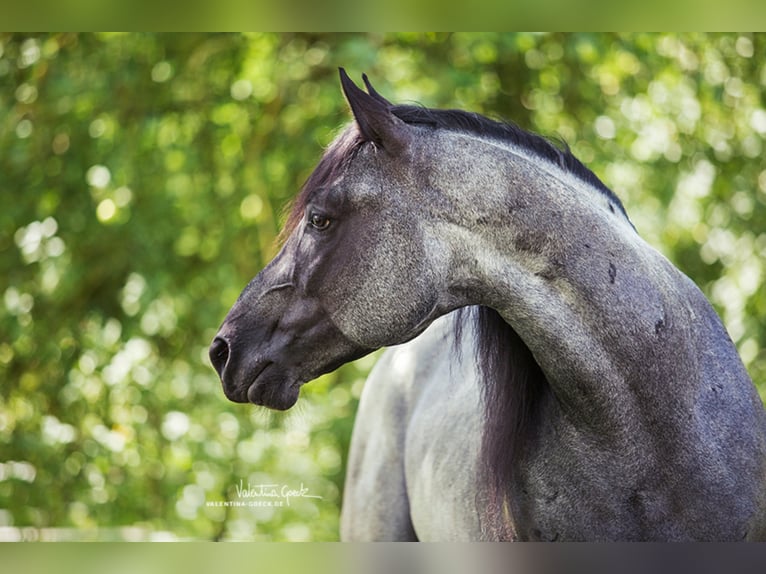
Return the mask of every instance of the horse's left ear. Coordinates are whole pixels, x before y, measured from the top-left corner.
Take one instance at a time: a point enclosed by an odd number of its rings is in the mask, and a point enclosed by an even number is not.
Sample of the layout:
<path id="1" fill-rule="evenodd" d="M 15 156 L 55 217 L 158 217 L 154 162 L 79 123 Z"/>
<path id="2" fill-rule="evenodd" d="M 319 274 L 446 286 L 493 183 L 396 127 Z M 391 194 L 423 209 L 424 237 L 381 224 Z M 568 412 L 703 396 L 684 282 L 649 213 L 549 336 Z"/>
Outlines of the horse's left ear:
<path id="1" fill-rule="evenodd" d="M 372 87 L 365 74 L 363 78 L 369 93 L 364 92 L 352 81 L 343 68 L 339 68 L 342 88 L 360 132 L 366 141 L 370 141 L 388 152 L 395 153 L 404 147 L 409 138 L 409 130 L 407 124 L 397 117 L 391 111 L 392 105 L 376 91 Z"/>

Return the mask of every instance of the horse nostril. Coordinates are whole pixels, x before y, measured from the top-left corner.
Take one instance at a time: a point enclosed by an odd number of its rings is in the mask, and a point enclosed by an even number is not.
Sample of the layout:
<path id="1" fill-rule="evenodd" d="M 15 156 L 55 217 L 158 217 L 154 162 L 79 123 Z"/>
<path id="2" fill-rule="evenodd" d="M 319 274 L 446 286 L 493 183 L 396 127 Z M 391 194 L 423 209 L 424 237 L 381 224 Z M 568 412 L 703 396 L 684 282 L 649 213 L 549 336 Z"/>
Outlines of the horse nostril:
<path id="1" fill-rule="evenodd" d="M 212 343 L 209 350 L 209 356 L 213 366 L 221 378 L 223 378 L 223 372 L 229 357 L 229 345 L 222 337 L 216 337 Z"/>

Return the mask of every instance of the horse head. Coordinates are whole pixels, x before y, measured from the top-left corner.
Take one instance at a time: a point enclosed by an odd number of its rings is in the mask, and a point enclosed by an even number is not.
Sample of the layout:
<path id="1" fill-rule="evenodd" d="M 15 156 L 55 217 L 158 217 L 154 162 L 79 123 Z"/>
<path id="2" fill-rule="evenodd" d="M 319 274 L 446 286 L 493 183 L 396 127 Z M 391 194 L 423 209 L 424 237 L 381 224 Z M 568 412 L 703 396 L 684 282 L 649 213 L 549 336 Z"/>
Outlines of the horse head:
<path id="1" fill-rule="evenodd" d="M 226 317 L 210 348 L 210 359 L 222 381 L 225 394 L 231 401 L 253 403 L 284 411 L 295 404 L 302 384 L 383 346 L 405 342 L 422 332 L 435 318 L 449 310 L 450 304 L 440 295 L 442 272 L 438 246 L 430 244 L 423 222 L 430 208 L 426 201 L 418 201 L 417 168 L 413 150 L 417 128 L 406 123 L 391 113 L 391 106 L 364 78 L 368 93 L 356 86 L 341 68 L 341 83 L 355 121 L 330 145 L 294 203 L 283 234 L 286 238 L 280 252 L 245 288 Z"/>

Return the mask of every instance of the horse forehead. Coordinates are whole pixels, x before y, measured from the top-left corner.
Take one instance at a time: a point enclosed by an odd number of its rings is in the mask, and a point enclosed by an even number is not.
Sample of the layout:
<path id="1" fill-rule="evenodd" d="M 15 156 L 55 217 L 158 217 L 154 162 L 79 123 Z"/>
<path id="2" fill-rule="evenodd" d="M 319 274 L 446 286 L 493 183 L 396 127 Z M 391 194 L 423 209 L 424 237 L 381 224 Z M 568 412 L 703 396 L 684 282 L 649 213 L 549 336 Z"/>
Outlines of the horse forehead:
<path id="1" fill-rule="evenodd" d="M 349 200 L 353 205 L 377 204 L 383 201 L 387 203 L 398 200 L 402 194 L 392 193 L 392 189 L 398 189 L 404 187 L 404 182 L 408 179 L 404 176 L 405 164 L 397 162 L 395 158 L 377 158 L 372 154 L 358 154 L 360 155 L 343 175 L 335 182 L 334 189 L 341 192 L 345 199 Z M 377 149 L 376 154 L 381 154 L 385 153 Z"/>

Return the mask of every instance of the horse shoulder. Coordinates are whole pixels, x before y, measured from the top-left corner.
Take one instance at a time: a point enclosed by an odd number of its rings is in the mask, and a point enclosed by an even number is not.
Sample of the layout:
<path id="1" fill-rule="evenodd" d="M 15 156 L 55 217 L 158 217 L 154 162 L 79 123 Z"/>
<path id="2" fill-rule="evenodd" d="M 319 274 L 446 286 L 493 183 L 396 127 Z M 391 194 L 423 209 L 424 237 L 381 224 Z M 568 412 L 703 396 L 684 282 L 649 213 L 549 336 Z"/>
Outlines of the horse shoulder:
<path id="1" fill-rule="evenodd" d="M 421 539 L 436 541 L 473 541 L 483 539 L 478 509 L 484 497 L 485 490 L 478 478 L 479 472 L 478 465 L 483 425 L 478 374 L 473 361 L 460 362 L 448 347 L 436 351 L 443 357 L 442 367 L 422 381 L 424 385 L 408 429 L 405 456 L 405 472 L 410 500 L 412 521 Z"/>
<path id="2" fill-rule="evenodd" d="M 472 329 L 466 328 L 459 341 L 455 342 L 454 320 L 458 320 L 454 314 L 440 320 L 419 338 L 414 341 L 413 350 L 417 359 L 412 365 L 416 390 L 410 394 L 410 417 L 407 427 L 403 460 L 412 522 L 420 540 L 451 541 L 480 540 L 481 532 L 477 509 L 483 491 L 477 479 L 477 467 L 483 421 L 480 400 L 479 375 L 475 361 Z"/>
<path id="3" fill-rule="evenodd" d="M 341 537 L 345 540 L 448 540 L 475 538 L 478 531 L 475 506 L 476 488 L 474 461 L 478 451 L 480 432 L 478 387 L 470 347 L 466 345 L 456 354 L 453 342 L 452 317 L 439 319 L 421 335 L 412 341 L 386 350 L 376 364 L 366 383 L 361 397 L 351 441 L 341 520 Z M 461 355 L 469 359 L 461 362 Z"/>
<path id="4" fill-rule="evenodd" d="M 366 382 L 361 395 L 351 440 L 341 515 L 341 540 L 348 541 L 417 540 L 410 520 L 409 503 L 405 480 L 403 459 L 414 381 L 415 344 L 412 342 L 386 349 L 376 363 Z"/>

